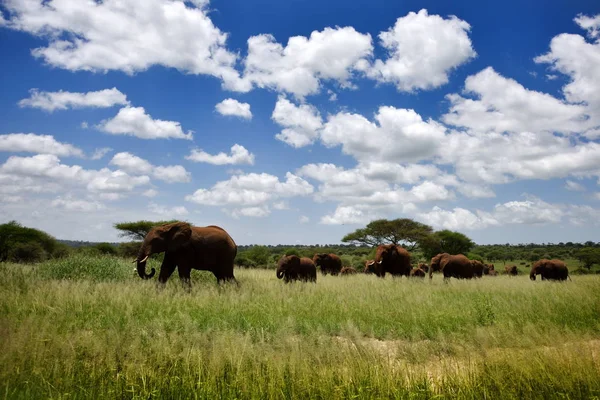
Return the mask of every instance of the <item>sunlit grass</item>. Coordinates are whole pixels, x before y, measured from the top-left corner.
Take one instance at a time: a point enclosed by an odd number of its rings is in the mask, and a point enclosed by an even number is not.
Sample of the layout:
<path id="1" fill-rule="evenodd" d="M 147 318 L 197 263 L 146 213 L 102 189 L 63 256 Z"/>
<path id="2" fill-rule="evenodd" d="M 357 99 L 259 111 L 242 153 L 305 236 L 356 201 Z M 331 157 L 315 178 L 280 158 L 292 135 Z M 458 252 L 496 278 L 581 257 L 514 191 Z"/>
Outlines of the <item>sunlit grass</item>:
<path id="1" fill-rule="evenodd" d="M 235 269 L 239 285 L 218 285 L 211 273 L 193 271 L 191 293 L 181 287 L 176 272 L 163 290 L 156 289 L 156 280 L 143 281 L 132 272 L 133 263 L 107 257 L 94 259 L 70 259 L 31 266 L 0 264 L 0 380 L 5 398 L 288 398 L 430 398 L 437 394 L 451 398 L 588 398 L 600 395 L 600 276 L 577 276 L 567 283 L 531 282 L 527 276 L 486 278 L 478 280 L 444 282 L 438 274 L 431 282 L 358 275 L 344 277 L 318 276 L 317 284 L 301 283 L 286 284 L 276 279 L 274 271 Z"/>

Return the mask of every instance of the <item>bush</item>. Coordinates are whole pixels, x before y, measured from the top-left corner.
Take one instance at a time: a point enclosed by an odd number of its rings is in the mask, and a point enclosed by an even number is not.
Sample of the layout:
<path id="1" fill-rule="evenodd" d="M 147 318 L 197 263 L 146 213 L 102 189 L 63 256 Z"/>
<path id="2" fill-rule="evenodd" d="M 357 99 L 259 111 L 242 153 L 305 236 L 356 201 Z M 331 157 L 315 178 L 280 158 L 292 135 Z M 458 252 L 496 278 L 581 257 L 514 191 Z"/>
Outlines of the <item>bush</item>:
<path id="1" fill-rule="evenodd" d="M 32 228 L 24 227 L 15 221 L 11 221 L 0 225 L 0 261 L 8 260 L 11 253 L 17 252 L 17 247 L 26 246 L 18 250 L 21 254 L 28 251 L 35 251 L 39 257 L 39 251 L 33 249 L 30 245 L 36 245 L 42 248 L 46 257 L 53 255 L 55 251 L 59 248 L 59 242 L 53 237 L 42 231 Z"/>
<path id="2" fill-rule="evenodd" d="M 247 268 L 254 268 L 256 267 L 256 263 L 243 254 L 238 256 L 237 256 L 234 263 L 240 267 Z"/>
<path id="3" fill-rule="evenodd" d="M 108 255 L 117 255 L 117 248 L 113 245 L 109 243 L 104 242 L 96 245 L 95 248 L 98 249 L 101 254 Z"/>
<path id="4" fill-rule="evenodd" d="M 129 259 L 135 259 L 137 256 L 141 246 L 142 242 L 124 242 L 119 244 L 117 247 L 117 254 L 121 257 Z"/>
<path id="5" fill-rule="evenodd" d="M 132 267 L 130 263 L 118 258 L 111 256 L 95 256 L 81 252 L 77 252 L 66 258 L 47 261 L 39 265 L 39 273 L 41 277 L 51 279 L 83 280 L 102 281 L 120 281 L 128 279 L 132 279 Z M 153 267 L 157 268 L 156 261 L 150 262 L 147 268 Z M 98 250 L 91 247 L 87 247 L 89 249 Z"/>
<path id="6" fill-rule="evenodd" d="M 32 242 L 28 243 L 24 243 L 18 244 L 11 249 L 9 253 L 8 260 L 13 262 L 20 263 L 33 263 L 43 261 L 47 259 L 48 255 L 42 246 L 39 243 Z"/>

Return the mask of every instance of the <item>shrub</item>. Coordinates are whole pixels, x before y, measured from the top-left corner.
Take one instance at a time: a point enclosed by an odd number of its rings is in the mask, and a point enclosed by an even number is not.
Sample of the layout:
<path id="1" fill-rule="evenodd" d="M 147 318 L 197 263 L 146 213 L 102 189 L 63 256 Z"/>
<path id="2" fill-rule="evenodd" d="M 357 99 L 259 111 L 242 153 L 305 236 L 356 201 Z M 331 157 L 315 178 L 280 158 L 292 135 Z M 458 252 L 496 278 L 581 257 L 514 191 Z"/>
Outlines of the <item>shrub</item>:
<path id="1" fill-rule="evenodd" d="M 39 273 L 41 277 L 51 279 L 83 280 L 102 281 L 120 281 L 132 278 L 132 267 L 130 263 L 118 258 L 111 256 L 95 256 L 81 252 L 77 252 L 66 258 L 47 261 L 39 265 Z M 156 268 L 156 261 L 152 261 L 152 266 Z M 98 249 L 90 248 L 96 250 Z"/>
<path id="2" fill-rule="evenodd" d="M 138 253 L 141 246 L 141 242 L 124 242 L 118 244 L 117 249 L 117 254 L 121 257 L 129 259 L 135 259 Z"/>
<path id="3" fill-rule="evenodd" d="M 104 242 L 96 245 L 95 248 L 98 249 L 101 254 L 113 255 L 117 255 L 117 248 L 113 245 L 109 243 Z"/>
<path id="4" fill-rule="evenodd" d="M 48 256 L 46 252 L 42 246 L 38 243 L 34 242 L 27 243 L 21 243 L 16 245 L 11 249 L 9 253 L 8 260 L 13 262 L 20 263 L 31 263 L 38 262 L 46 260 Z"/>

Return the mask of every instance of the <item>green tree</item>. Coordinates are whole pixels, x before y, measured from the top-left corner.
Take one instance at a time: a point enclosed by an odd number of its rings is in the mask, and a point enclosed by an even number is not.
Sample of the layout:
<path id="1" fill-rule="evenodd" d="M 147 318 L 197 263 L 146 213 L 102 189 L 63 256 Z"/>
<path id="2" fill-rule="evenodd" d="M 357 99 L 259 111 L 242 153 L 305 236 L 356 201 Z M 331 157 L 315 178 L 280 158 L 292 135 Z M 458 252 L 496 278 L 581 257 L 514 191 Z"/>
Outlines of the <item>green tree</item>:
<path id="1" fill-rule="evenodd" d="M 140 220 L 142 221 L 114 223 L 114 226 L 116 229 L 121 231 L 120 236 L 128 238 L 135 241 L 143 241 L 145 237 L 148 233 L 153 227 L 170 223 L 179 222 L 178 220 L 160 221 L 152 221 Z"/>
<path id="2" fill-rule="evenodd" d="M 575 258 L 582 263 L 585 268 L 590 269 L 595 264 L 600 264 L 600 248 L 586 247 L 580 249 L 575 252 Z"/>
<path id="3" fill-rule="evenodd" d="M 96 245 L 94 246 L 101 252 L 99 253 L 104 254 L 117 255 L 118 252 L 116 247 L 113 245 L 109 243 L 104 242 Z"/>
<path id="4" fill-rule="evenodd" d="M 244 252 L 243 255 L 255 263 L 255 265 L 261 266 L 265 266 L 268 264 L 271 254 L 269 248 L 265 246 L 261 246 L 257 245 Z"/>
<path id="5" fill-rule="evenodd" d="M 15 221 L 10 221 L 10 222 L 0 225 L 0 261 L 5 261 L 9 258 L 11 250 L 17 246 L 32 243 L 37 243 L 43 250 L 46 256 L 52 256 L 55 252 L 60 247 L 58 241 L 50 235 L 40 230 L 32 228 L 24 227 Z"/>
<path id="6" fill-rule="evenodd" d="M 342 242 L 370 246 L 377 246 L 381 244 L 391 243 L 396 245 L 401 244 L 410 251 L 414 250 L 420 242 L 433 232 L 433 229 L 429 226 L 407 218 L 403 218 L 392 220 L 380 219 L 371 222 L 365 227 L 348 234 L 342 238 Z"/>

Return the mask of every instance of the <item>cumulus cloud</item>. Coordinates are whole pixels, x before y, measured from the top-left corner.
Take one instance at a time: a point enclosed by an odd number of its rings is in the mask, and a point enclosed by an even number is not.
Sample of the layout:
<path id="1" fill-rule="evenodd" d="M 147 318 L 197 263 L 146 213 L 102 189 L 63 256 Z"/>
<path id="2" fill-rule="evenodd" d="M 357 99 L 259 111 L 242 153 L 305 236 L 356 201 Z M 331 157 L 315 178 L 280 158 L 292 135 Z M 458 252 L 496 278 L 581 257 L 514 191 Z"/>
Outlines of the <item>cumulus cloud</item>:
<path id="1" fill-rule="evenodd" d="M 565 188 L 570 191 L 585 191 L 585 187 L 581 184 L 574 181 L 568 180 L 565 183 Z"/>
<path id="2" fill-rule="evenodd" d="M 151 175 L 157 179 L 171 183 L 180 182 L 189 182 L 191 179 L 191 175 L 184 167 L 179 165 L 171 166 L 155 166 L 146 160 L 127 152 L 116 153 L 111 160 L 109 164 L 118 166 L 121 169 L 131 174 L 138 175 Z"/>
<path id="3" fill-rule="evenodd" d="M 167 217 L 177 217 L 184 216 L 190 213 L 188 211 L 184 206 L 167 207 L 150 202 L 148 206 L 148 210 L 152 213 Z"/>
<path id="4" fill-rule="evenodd" d="M 407 109 L 399 109 L 389 106 L 381 106 L 375 116 L 376 123 L 370 121 L 361 115 L 345 112 L 341 112 L 330 117 L 320 132 L 321 141 L 328 147 L 341 146 L 344 153 L 352 156 L 360 161 L 374 161 L 413 162 L 431 157 L 435 155 L 445 134 L 446 127 L 432 120 L 424 121 L 420 115 L 413 110 Z"/>
<path id="5" fill-rule="evenodd" d="M 111 119 L 105 120 L 100 123 L 97 128 L 104 132 L 112 134 L 121 134 L 135 136 L 142 139 L 152 139 L 173 138 L 193 140 L 193 132 L 191 131 L 184 133 L 179 122 L 154 119 L 146 113 L 143 107 L 130 107 L 128 106 L 120 109 L 117 115 Z"/>
<path id="6" fill-rule="evenodd" d="M 37 89 L 30 89 L 30 98 L 19 100 L 19 107 L 26 107 L 37 108 L 52 112 L 56 110 L 65 110 L 71 108 L 83 108 L 87 107 L 100 108 L 104 108 L 111 107 L 115 105 L 129 105 L 126 96 L 117 89 L 113 87 L 112 89 L 106 89 L 98 91 L 84 93 L 60 91 L 56 92 L 41 92 Z"/>
<path id="7" fill-rule="evenodd" d="M 448 75 L 451 70 L 467 62 L 476 56 L 468 35 L 471 26 L 466 22 L 454 16 L 445 19 L 437 15 L 429 15 L 426 9 L 422 9 L 418 13 L 410 12 L 406 16 L 398 18 L 394 26 L 387 31 L 380 33 L 379 38 L 390 57 L 384 60 L 376 60 L 372 66 L 364 68 L 367 76 L 380 82 L 394 84 L 399 91 L 413 91 L 419 89 L 427 90 L 441 86 L 448 82 Z"/>
<path id="8" fill-rule="evenodd" d="M 252 119 L 252 114 L 250 108 L 250 104 L 246 103 L 242 103 L 232 98 L 228 98 L 219 103 L 215 107 L 216 111 L 222 115 L 227 116 L 236 116 L 248 120 Z"/>
<path id="9" fill-rule="evenodd" d="M 535 58 L 535 62 L 549 64 L 551 70 L 562 73 L 570 78 L 570 82 L 562 88 L 566 100 L 572 103 L 583 104 L 578 107 L 586 107 L 586 112 L 591 116 L 587 128 L 596 128 L 600 123 L 600 39 L 597 38 L 600 31 L 600 14 L 593 17 L 580 15 L 574 20 L 580 27 L 587 30 L 589 37 L 596 40 L 592 43 L 587 42 L 585 38 L 580 35 L 563 33 L 556 36 L 551 40 L 549 52 Z M 593 138 L 598 137 L 594 134 Z"/>
<path id="10" fill-rule="evenodd" d="M 0 135 L 0 151 L 15 152 L 24 152 L 50 154 L 58 156 L 72 156 L 83 157 L 83 151 L 74 146 L 56 141 L 52 135 L 38 135 L 31 133 L 11 133 L 13 134 Z"/>
<path id="11" fill-rule="evenodd" d="M 316 108 L 308 104 L 304 104 L 297 106 L 285 98 L 285 96 L 279 96 L 271 117 L 273 121 L 284 128 L 281 133 L 274 136 L 279 140 L 295 148 L 303 147 L 313 143 L 318 136 L 318 132 L 322 127 L 322 120 L 320 114 Z"/>
<path id="12" fill-rule="evenodd" d="M 8 0 L 3 4 L 9 12 L 10 18 L 4 22 L 4 26 L 31 34 L 47 42 L 47 45 L 33 49 L 32 54 L 52 66 L 72 71 L 105 72 L 111 70 L 119 70 L 129 74 L 146 70 L 155 64 L 187 73 L 209 75 L 222 79 L 225 87 L 232 90 L 247 91 L 251 87 L 239 79 L 239 74 L 234 68 L 237 56 L 226 48 L 227 35 L 214 26 L 207 14 L 206 2 L 197 1 L 193 2 L 162 0 L 146 0 L 142 3 L 132 0 L 106 0 L 102 2 L 71 0 L 49 2 L 32 0 Z"/>
<path id="13" fill-rule="evenodd" d="M 246 208 L 262 207 L 263 211 L 267 209 L 268 203 L 291 197 L 310 195 L 314 189 L 308 182 L 288 171 L 285 181 L 280 181 L 278 177 L 264 173 L 259 174 L 253 173 L 233 176 L 228 180 L 217 182 L 211 189 L 199 189 L 184 198 L 188 201 L 208 206 L 237 206 L 237 216 L 244 215 L 249 212 L 257 212 L 257 210 L 249 211 L 240 211 Z"/>
<path id="14" fill-rule="evenodd" d="M 225 153 L 221 152 L 215 155 L 208 154 L 200 149 L 196 149 L 192 150 L 191 154 L 185 157 L 188 160 L 196 162 L 203 162 L 215 165 L 239 165 L 244 164 L 253 165 L 255 158 L 254 154 L 250 153 L 246 148 L 238 144 L 234 144 L 231 148 L 229 156 Z"/>
<path id="15" fill-rule="evenodd" d="M 475 99 L 466 98 L 458 94 L 448 94 L 447 98 L 451 105 L 449 112 L 442 116 L 442 121 L 447 124 L 483 132 L 493 131 L 500 132 L 555 132 L 570 133 L 579 132 L 588 125 L 586 109 L 583 105 L 570 104 L 555 98 L 551 95 L 526 89 L 516 81 L 499 75 L 493 68 L 489 67 L 476 74 L 468 77 L 465 82 L 464 94 L 472 95 Z"/>
<path id="16" fill-rule="evenodd" d="M 113 149 L 109 147 L 103 147 L 105 148 L 100 148 L 96 149 L 91 157 L 92 160 L 98 160 L 102 158 L 107 154 L 112 151 L 113 151 Z"/>
<path id="17" fill-rule="evenodd" d="M 233 218 L 238 219 L 242 217 L 262 218 L 270 215 L 270 211 L 268 207 L 252 207 L 236 208 L 230 211 L 226 209 L 223 210 Z"/>
<path id="18" fill-rule="evenodd" d="M 248 54 L 244 62 L 244 81 L 261 88 L 267 88 L 282 92 L 287 92 L 299 98 L 320 92 L 321 82 L 330 80 L 336 82 L 343 87 L 351 86 L 351 79 L 360 64 L 366 62 L 366 58 L 372 54 L 372 42 L 369 34 L 361 34 L 351 27 L 341 27 L 331 28 L 327 27 L 322 31 L 313 31 L 309 37 L 300 36 L 290 37 L 285 47 L 276 41 L 272 35 L 265 34 L 249 37 L 248 42 Z"/>
<path id="19" fill-rule="evenodd" d="M 96 201 L 90 201 L 72 198 L 71 196 L 67 196 L 63 197 L 59 196 L 51 202 L 51 206 L 56 208 L 60 208 L 68 211 L 85 212 L 92 212 L 104 209 L 105 207 L 104 205 Z"/>
<path id="20" fill-rule="evenodd" d="M 374 216 L 355 206 L 338 206 L 333 214 L 323 216 L 320 221 L 323 224 L 330 225 L 353 224 L 364 224 L 374 219 Z"/>

